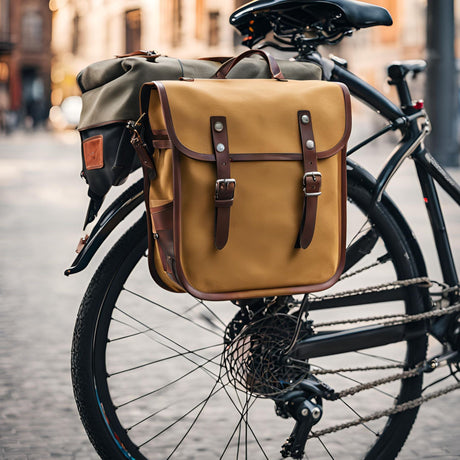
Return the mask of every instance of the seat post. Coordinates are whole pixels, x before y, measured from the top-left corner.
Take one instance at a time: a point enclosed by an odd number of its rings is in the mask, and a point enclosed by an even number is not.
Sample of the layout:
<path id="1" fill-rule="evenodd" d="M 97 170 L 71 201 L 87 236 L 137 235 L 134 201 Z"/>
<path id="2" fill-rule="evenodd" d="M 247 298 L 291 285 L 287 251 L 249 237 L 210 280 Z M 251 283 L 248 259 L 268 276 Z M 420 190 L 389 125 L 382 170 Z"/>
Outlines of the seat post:
<path id="1" fill-rule="evenodd" d="M 402 109 L 406 114 L 406 111 L 412 109 L 412 100 L 410 91 L 405 77 L 412 72 L 414 76 L 426 69 L 426 61 L 397 61 L 390 65 L 387 70 L 389 78 L 388 84 L 396 86 Z"/>

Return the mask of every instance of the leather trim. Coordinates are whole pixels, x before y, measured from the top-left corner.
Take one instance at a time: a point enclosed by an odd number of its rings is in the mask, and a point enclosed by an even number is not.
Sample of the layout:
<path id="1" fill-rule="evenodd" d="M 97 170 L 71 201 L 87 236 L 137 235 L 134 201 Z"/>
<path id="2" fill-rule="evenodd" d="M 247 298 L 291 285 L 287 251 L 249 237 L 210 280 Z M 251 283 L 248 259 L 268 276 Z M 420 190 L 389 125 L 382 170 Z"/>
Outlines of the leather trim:
<path id="1" fill-rule="evenodd" d="M 158 149 L 170 149 L 172 148 L 172 144 L 170 140 L 168 139 L 157 139 L 159 140 L 154 139 L 152 142 L 152 144 L 153 148 Z"/>
<path id="2" fill-rule="evenodd" d="M 165 87 L 161 81 L 153 81 L 155 82 L 146 83 L 143 88 L 149 87 L 158 91 L 164 118 L 168 133 L 173 144 L 185 155 L 191 158 L 203 161 L 216 161 L 215 155 L 205 154 L 193 151 L 182 144 L 178 138 L 174 128 L 171 111 L 167 94 Z M 340 83 L 334 83 L 340 86 L 344 97 L 345 115 L 345 126 L 343 135 L 339 142 L 331 148 L 325 151 L 317 151 L 317 158 L 322 159 L 330 157 L 336 154 L 346 146 L 351 130 L 351 108 L 350 95 L 347 87 Z M 298 160 L 302 159 L 302 153 L 290 153 L 282 154 L 257 154 L 252 153 L 244 154 L 230 154 L 231 161 L 250 161 L 259 160 L 266 161 L 272 159 L 276 161 Z"/>
<path id="3" fill-rule="evenodd" d="M 103 145 L 103 135 L 97 135 L 91 137 L 87 139 L 82 142 L 82 146 L 85 165 L 86 170 L 91 170 L 100 169 L 104 167 Z"/>
<path id="4" fill-rule="evenodd" d="M 163 129 L 157 130 L 153 129 L 151 130 L 153 137 L 155 137 L 157 139 L 162 139 L 160 138 L 169 139 L 168 131 L 166 130 L 161 130 Z"/>

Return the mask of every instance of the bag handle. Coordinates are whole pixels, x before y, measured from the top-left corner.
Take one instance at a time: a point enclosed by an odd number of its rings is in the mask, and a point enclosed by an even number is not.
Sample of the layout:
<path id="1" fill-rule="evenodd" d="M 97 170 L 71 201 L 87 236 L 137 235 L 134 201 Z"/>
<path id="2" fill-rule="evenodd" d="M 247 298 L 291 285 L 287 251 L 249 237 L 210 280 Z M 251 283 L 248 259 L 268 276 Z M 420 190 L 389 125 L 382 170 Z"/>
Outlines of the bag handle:
<path id="1" fill-rule="evenodd" d="M 252 55 L 256 54 L 262 56 L 267 63 L 270 71 L 271 77 L 277 80 L 282 81 L 286 80 L 278 64 L 274 58 L 268 53 L 262 50 L 254 49 L 256 50 L 248 50 L 233 58 L 224 63 L 211 78 L 216 79 L 225 79 L 232 68 L 238 63 L 242 60 Z"/>

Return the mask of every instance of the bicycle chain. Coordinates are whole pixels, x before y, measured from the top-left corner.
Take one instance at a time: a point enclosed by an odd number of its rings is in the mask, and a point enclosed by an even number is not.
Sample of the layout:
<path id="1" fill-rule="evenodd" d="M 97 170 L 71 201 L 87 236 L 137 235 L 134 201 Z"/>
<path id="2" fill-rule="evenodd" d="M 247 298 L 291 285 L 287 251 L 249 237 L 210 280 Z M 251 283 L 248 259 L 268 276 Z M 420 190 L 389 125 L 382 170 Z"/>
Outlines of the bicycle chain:
<path id="1" fill-rule="evenodd" d="M 396 414 L 419 406 L 424 403 L 460 388 L 460 382 L 442 389 L 395 406 L 346 423 L 330 427 L 310 434 L 309 438 L 318 437 L 375 420 L 379 418 Z M 430 319 L 460 311 L 460 302 L 448 307 L 444 307 L 414 315 L 395 314 L 328 322 L 315 324 L 316 328 L 320 327 L 376 321 L 380 321 L 380 325 L 396 325 Z M 424 363 L 420 363 L 413 368 L 403 372 L 352 387 L 332 394 L 330 400 L 337 400 L 377 386 L 397 380 L 410 378 L 424 372 Z M 377 292 L 384 290 L 390 290 L 417 284 L 423 284 L 427 287 L 433 286 L 433 282 L 427 277 L 418 277 L 379 285 L 362 289 L 351 290 L 322 297 L 321 301 L 362 293 Z M 359 371 L 387 369 L 402 367 L 398 365 L 388 365 L 386 366 L 374 366 L 355 368 L 344 368 L 332 370 L 314 370 L 310 372 L 316 375 L 354 371 Z"/>
<path id="2" fill-rule="evenodd" d="M 436 398 L 456 390 L 460 388 L 460 381 L 459 383 L 453 384 L 441 390 L 436 391 L 407 402 L 397 405 L 392 408 L 377 412 L 365 417 L 360 417 L 359 419 L 342 424 L 330 427 L 310 434 L 309 438 L 318 437 L 352 427 L 375 420 L 382 417 L 389 416 L 415 408 L 428 401 Z"/>

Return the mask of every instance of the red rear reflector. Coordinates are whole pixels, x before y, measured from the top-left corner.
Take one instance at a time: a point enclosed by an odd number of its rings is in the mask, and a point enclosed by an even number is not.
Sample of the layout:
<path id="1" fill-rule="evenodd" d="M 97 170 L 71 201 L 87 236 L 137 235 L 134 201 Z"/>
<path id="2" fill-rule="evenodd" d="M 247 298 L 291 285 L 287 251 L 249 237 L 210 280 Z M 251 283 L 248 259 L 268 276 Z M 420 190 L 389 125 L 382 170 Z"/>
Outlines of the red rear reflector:
<path id="1" fill-rule="evenodd" d="M 418 100 L 420 101 L 416 101 L 413 105 L 413 108 L 417 110 L 420 110 L 424 108 L 424 101 L 422 100 Z"/>

